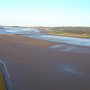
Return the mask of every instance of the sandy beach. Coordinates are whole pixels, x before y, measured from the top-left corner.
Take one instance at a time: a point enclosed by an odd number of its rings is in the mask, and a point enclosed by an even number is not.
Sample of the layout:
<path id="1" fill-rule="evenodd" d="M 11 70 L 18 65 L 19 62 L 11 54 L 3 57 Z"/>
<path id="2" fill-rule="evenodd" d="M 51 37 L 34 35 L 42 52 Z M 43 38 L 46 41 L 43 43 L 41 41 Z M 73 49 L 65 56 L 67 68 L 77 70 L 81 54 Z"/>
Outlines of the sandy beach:
<path id="1" fill-rule="evenodd" d="M 2 59 L 6 64 L 6 66 L 10 75 L 14 90 L 90 90 L 90 54 L 77 52 L 68 52 L 57 50 L 48 47 L 57 44 L 57 43 L 47 41 L 28 38 L 23 36 L 15 35 L 0 35 L 0 59 Z M 81 48 L 86 48 L 90 51 L 90 47 L 83 47 Z"/>

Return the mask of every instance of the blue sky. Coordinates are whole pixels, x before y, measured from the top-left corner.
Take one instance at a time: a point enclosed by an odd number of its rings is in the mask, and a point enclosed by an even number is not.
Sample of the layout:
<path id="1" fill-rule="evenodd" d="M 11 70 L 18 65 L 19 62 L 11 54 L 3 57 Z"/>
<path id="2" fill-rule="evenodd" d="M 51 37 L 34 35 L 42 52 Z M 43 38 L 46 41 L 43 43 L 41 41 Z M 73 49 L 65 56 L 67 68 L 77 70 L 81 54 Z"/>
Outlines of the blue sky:
<path id="1" fill-rule="evenodd" d="M 90 0 L 0 0 L 0 25 L 14 25 L 31 26 L 90 26 Z"/>

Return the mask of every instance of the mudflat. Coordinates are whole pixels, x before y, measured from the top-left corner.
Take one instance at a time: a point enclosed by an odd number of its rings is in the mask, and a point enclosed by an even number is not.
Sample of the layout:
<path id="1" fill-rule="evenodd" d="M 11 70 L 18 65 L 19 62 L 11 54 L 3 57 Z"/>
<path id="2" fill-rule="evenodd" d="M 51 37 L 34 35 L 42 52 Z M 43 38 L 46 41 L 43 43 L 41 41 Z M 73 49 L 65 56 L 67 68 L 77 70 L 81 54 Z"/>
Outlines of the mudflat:
<path id="1" fill-rule="evenodd" d="M 89 53 L 71 52 L 68 51 L 68 52 L 58 50 L 50 48 L 49 47 L 56 44 L 57 43 L 41 40 L 33 39 L 17 35 L 0 35 L 0 57 L 6 64 L 8 70 L 11 77 L 12 85 L 13 83 L 13 88 L 16 90 L 90 90 L 90 55 Z M 86 48 L 90 51 L 90 47 L 84 47 L 82 48 Z"/>

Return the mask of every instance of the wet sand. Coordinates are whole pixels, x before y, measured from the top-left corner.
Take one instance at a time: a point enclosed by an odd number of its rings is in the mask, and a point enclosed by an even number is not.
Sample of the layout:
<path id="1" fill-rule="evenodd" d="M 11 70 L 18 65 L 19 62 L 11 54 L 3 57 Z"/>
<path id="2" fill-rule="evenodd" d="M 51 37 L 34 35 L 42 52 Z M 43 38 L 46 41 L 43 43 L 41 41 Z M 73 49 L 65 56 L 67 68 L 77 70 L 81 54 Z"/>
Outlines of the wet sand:
<path id="1" fill-rule="evenodd" d="M 1 59 L 5 62 L 8 70 L 10 74 L 14 90 L 90 90 L 90 54 L 81 53 L 71 52 L 60 51 L 48 47 L 52 46 L 50 45 L 55 45 L 56 43 L 40 40 L 30 39 L 26 37 L 15 35 L 0 35 L 0 55 Z M 85 48 L 90 49 L 90 47 L 82 47 Z"/>

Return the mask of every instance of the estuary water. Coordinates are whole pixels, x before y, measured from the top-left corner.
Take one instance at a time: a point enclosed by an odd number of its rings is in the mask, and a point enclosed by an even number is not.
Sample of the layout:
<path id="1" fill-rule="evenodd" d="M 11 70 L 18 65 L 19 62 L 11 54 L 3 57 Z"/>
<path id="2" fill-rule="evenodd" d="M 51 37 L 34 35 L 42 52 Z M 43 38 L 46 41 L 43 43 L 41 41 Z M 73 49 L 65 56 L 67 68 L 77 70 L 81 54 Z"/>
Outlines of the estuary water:
<path id="1" fill-rule="evenodd" d="M 38 39 L 42 40 L 46 40 L 54 42 L 60 42 L 70 44 L 84 46 L 90 46 L 90 39 L 86 39 L 80 38 L 70 37 L 60 36 L 46 35 L 41 33 L 40 30 L 36 29 L 28 28 L 20 28 L 22 27 L 18 28 L 8 27 L 9 28 L 0 29 L 0 34 L 18 34 L 23 35 L 30 38 Z"/>
<path id="2" fill-rule="evenodd" d="M 49 35 L 41 34 L 34 34 L 30 35 L 24 35 L 31 38 L 33 38 L 38 39 L 51 41 L 54 42 L 60 42 L 64 43 L 77 45 L 84 46 L 90 46 L 90 39 L 76 38 L 72 37 L 58 36 Z"/>

